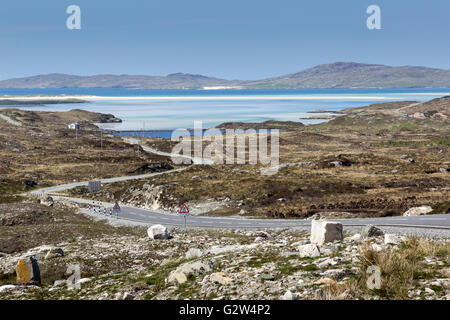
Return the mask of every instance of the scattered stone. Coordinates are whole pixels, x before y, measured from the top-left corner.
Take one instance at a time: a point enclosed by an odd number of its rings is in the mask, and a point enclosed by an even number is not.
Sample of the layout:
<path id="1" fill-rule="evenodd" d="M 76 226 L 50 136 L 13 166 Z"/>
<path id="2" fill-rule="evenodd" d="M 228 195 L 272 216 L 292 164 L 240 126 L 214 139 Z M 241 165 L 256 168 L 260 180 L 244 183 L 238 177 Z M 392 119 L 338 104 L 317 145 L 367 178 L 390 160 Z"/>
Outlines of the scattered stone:
<path id="1" fill-rule="evenodd" d="M 134 300 L 135 296 L 132 294 L 128 292 L 125 292 L 122 296 L 122 300 Z"/>
<path id="2" fill-rule="evenodd" d="M 24 184 L 26 188 L 26 189 L 31 188 L 36 186 L 38 184 L 34 181 L 30 180 L 26 180 L 24 183 Z"/>
<path id="3" fill-rule="evenodd" d="M 64 256 L 64 252 L 63 249 L 59 248 L 53 248 L 49 250 L 45 257 L 46 260 L 49 259 L 60 257 Z"/>
<path id="4" fill-rule="evenodd" d="M 225 272 L 218 272 L 216 273 L 212 273 L 209 278 L 211 282 L 219 283 L 223 285 L 227 285 L 231 283 L 233 280 L 232 278 L 228 277 L 227 277 Z"/>
<path id="5" fill-rule="evenodd" d="M 56 280 L 53 285 L 55 287 L 56 287 L 60 286 L 65 285 L 67 284 L 67 280 Z"/>
<path id="6" fill-rule="evenodd" d="M 322 245 L 326 243 L 335 241 L 339 241 L 343 239 L 343 228 L 341 223 L 324 220 L 311 220 L 311 243 L 313 244 Z"/>
<path id="7" fill-rule="evenodd" d="M 213 264 L 211 261 L 204 262 L 200 261 L 196 261 L 192 262 L 188 262 L 181 265 L 175 270 L 170 273 L 167 279 L 168 282 L 175 282 L 182 283 L 186 281 L 188 276 L 192 275 L 197 276 L 211 271 Z M 181 275 L 180 274 L 184 274 L 184 277 Z"/>
<path id="8" fill-rule="evenodd" d="M 0 286 L 0 293 L 3 292 L 13 290 L 17 287 L 14 285 L 2 285 L 4 286 Z"/>
<path id="9" fill-rule="evenodd" d="M 371 249 L 375 251 L 375 252 L 379 252 L 383 250 L 384 249 L 381 245 L 374 243 L 376 244 L 372 244 L 371 247 Z"/>
<path id="10" fill-rule="evenodd" d="M 317 257 L 321 255 L 320 251 L 318 246 L 314 244 L 307 244 L 303 245 L 300 245 L 298 248 L 299 252 L 299 256 L 303 258 L 306 257 Z"/>
<path id="11" fill-rule="evenodd" d="M 367 225 L 363 230 L 362 232 L 362 236 L 367 238 L 372 237 L 384 236 L 384 232 L 381 229 L 376 227 L 372 225 Z"/>
<path id="12" fill-rule="evenodd" d="M 167 228 L 165 226 L 161 225 L 152 225 L 154 226 L 149 227 L 147 231 L 148 235 L 151 239 L 169 239 L 170 237 L 170 235 Z"/>
<path id="13" fill-rule="evenodd" d="M 404 237 L 400 236 L 401 235 L 391 234 L 385 234 L 384 243 L 387 244 L 397 245 L 404 240 Z"/>
<path id="14" fill-rule="evenodd" d="M 360 241 L 361 237 L 361 234 L 355 233 L 357 234 L 355 234 L 348 239 L 352 242 L 355 242 Z"/>
<path id="15" fill-rule="evenodd" d="M 450 267 L 445 267 L 447 268 L 444 268 L 441 270 L 442 274 L 446 276 L 448 278 L 450 278 Z"/>
<path id="16" fill-rule="evenodd" d="M 92 281 L 92 279 L 90 278 L 84 278 L 80 279 L 78 282 L 77 280 L 77 284 L 81 284 L 86 283 Z"/>
<path id="17" fill-rule="evenodd" d="M 54 201 L 52 197 L 50 196 L 44 195 L 41 199 L 40 203 L 48 206 L 52 206 L 54 205 Z"/>
<path id="18" fill-rule="evenodd" d="M 344 164 L 340 161 L 334 161 L 329 163 L 335 167 L 339 167 L 343 165 Z"/>
<path id="19" fill-rule="evenodd" d="M 355 275 L 355 274 L 356 273 L 349 269 L 344 269 L 344 270 L 334 273 L 333 278 L 334 280 L 339 281 L 343 280 L 345 278 Z"/>
<path id="20" fill-rule="evenodd" d="M 411 158 L 407 158 L 409 159 L 405 159 L 404 162 L 407 164 L 414 164 L 415 162 L 415 160 Z"/>
<path id="21" fill-rule="evenodd" d="M 403 213 L 403 216 L 416 216 L 425 215 L 432 211 L 433 211 L 432 207 L 424 205 L 424 206 L 410 208 L 410 209 Z"/>
<path id="22" fill-rule="evenodd" d="M 264 273 L 260 275 L 260 279 L 262 280 L 269 281 L 274 281 L 275 279 L 275 277 L 273 275 Z"/>
<path id="23" fill-rule="evenodd" d="M 167 281 L 170 283 L 173 282 L 177 282 L 178 284 L 182 284 L 186 282 L 187 280 L 187 278 L 185 274 L 180 272 L 175 272 L 170 274 Z"/>
<path id="24" fill-rule="evenodd" d="M 185 257 L 186 259 L 190 259 L 199 258 L 204 255 L 204 252 L 202 250 L 195 248 L 190 248 L 186 253 Z"/>
<path id="25" fill-rule="evenodd" d="M 320 279 L 314 282 L 314 284 L 319 285 L 325 284 L 326 285 L 331 285 L 336 283 L 336 281 L 332 279 L 328 278 L 324 278 Z"/>
<path id="26" fill-rule="evenodd" d="M 266 238 L 266 239 L 271 238 L 270 234 L 264 231 L 257 231 L 256 234 L 257 237 Z"/>
<path id="27" fill-rule="evenodd" d="M 428 294 L 435 294 L 435 291 L 430 288 L 429 289 L 428 287 L 423 290 Z"/>
<path id="28" fill-rule="evenodd" d="M 288 290 L 281 298 L 283 300 L 298 300 L 298 295 Z"/>
<path id="29" fill-rule="evenodd" d="M 326 260 L 319 263 L 318 265 L 320 268 L 324 268 L 330 266 L 336 265 L 338 262 L 336 260 L 332 259 L 326 259 Z"/>

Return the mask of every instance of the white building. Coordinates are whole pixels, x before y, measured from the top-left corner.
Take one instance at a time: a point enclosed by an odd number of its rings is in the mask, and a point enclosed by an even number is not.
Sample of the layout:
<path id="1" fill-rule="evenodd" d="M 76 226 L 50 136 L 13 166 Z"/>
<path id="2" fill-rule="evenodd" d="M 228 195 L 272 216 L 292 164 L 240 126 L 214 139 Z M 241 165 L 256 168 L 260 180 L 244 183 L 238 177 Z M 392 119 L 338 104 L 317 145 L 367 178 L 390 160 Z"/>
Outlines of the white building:
<path id="1" fill-rule="evenodd" d="M 78 122 L 73 122 L 69 124 L 68 127 L 70 129 L 76 130 L 75 129 L 79 130 L 80 128 L 80 126 Z"/>

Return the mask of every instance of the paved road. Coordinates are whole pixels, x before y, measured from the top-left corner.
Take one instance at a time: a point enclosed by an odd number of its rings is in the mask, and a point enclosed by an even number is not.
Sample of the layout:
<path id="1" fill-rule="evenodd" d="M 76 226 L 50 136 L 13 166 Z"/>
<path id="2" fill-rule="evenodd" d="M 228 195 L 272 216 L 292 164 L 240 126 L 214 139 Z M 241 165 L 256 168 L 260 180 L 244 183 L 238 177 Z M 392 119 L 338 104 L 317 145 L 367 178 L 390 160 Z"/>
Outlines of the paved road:
<path id="1" fill-rule="evenodd" d="M 58 192 L 68 190 L 76 187 L 85 186 L 89 185 L 87 180 L 82 182 L 77 182 L 56 186 L 49 187 L 36 190 L 32 191 L 33 192 L 22 194 L 25 195 L 29 195 L 39 197 L 45 194 Z M 119 177 L 104 179 L 99 180 L 103 184 L 132 180 L 143 179 L 155 176 L 164 174 L 168 174 L 182 171 L 187 169 L 187 167 L 181 168 L 168 171 L 159 172 L 140 175 Z"/>
<path id="2" fill-rule="evenodd" d="M 181 154 L 174 154 L 160 151 L 156 149 L 151 148 L 141 144 L 139 139 L 132 138 L 126 137 L 122 139 L 131 144 L 136 144 L 140 145 L 143 149 L 145 151 L 155 154 L 163 156 L 167 156 L 173 158 L 180 158 L 187 159 L 191 160 L 193 164 L 199 164 L 210 165 L 215 163 L 212 159 L 197 157 L 193 157 Z"/>
<path id="3" fill-rule="evenodd" d="M 310 226 L 310 220 L 280 219 L 251 219 L 218 217 L 190 216 L 187 219 L 187 225 L 197 227 L 232 228 L 280 228 Z M 443 215 L 436 215 L 412 217 L 393 217 L 371 218 L 333 219 L 331 220 L 340 222 L 345 226 L 362 226 L 370 224 L 381 226 L 414 227 L 436 229 L 446 229 L 450 230 L 450 213 Z M 121 208 L 118 218 L 121 219 L 149 224 L 158 224 L 178 226 L 184 226 L 184 217 L 179 215 L 157 212 L 152 210 L 129 207 L 126 206 Z M 91 200 L 63 197 L 53 197 L 56 199 L 62 199 L 69 200 L 88 205 L 92 205 L 94 202 Z M 95 204 L 108 209 L 112 208 L 113 203 L 96 202 Z M 103 209 L 99 211 L 103 212 Z"/>
<path id="4" fill-rule="evenodd" d="M 14 120 L 9 117 L 5 115 L 0 114 L 0 118 L 13 125 L 18 126 L 22 126 L 22 123 Z"/>

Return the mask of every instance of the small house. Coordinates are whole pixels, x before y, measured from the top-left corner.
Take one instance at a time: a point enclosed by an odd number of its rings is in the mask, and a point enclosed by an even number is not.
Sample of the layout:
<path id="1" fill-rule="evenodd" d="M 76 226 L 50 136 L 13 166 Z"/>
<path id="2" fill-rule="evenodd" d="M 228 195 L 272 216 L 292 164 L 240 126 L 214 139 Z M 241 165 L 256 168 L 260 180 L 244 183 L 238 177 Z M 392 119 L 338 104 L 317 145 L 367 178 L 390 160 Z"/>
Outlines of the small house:
<path id="1" fill-rule="evenodd" d="M 70 129 L 75 130 L 79 130 L 80 128 L 80 126 L 78 122 L 73 122 L 69 124 L 68 127 Z"/>

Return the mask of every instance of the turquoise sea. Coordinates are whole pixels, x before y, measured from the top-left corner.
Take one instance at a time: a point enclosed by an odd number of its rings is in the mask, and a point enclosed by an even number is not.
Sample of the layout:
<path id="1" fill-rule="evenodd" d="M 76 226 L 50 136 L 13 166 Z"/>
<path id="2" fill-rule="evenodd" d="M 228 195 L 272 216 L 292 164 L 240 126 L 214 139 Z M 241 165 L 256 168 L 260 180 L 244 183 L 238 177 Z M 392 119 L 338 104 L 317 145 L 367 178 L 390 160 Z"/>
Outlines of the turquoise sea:
<path id="1" fill-rule="evenodd" d="M 320 120 L 304 120 L 299 118 L 314 116 L 307 111 L 319 110 L 338 111 L 346 108 L 363 106 L 375 103 L 394 101 L 424 101 L 450 94 L 450 89 L 345 89 L 260 90 L 133 90 L 117 88 L 109 89 L 100 88 L 86 89 L 78 89 L 63 88 L 59 89 L 0 89 L 0 95 L 32 95 L 36 94 L 49 95 L 63 94 L 68 95 L 94 95 L 100 97 L 87 103 L 73 104 L 57 104 L 22 107 L 24 109 L 46 111 L 64 111 L 74 109 L 82 109 L 96 112 L 111 113 L 124 121 L 120 124 L 104 126 L 107 128 L 124 131 L 147 130 L 170 130 L 180 128 L 194 128 L 194 121 L 203 121 L 203 128 L 209 128 L 224 122 L 236 121 L 249 122 L 260 122 L 268 120 L 283 120 L 298 121 L 308 124 L 320 122 Z"/>

